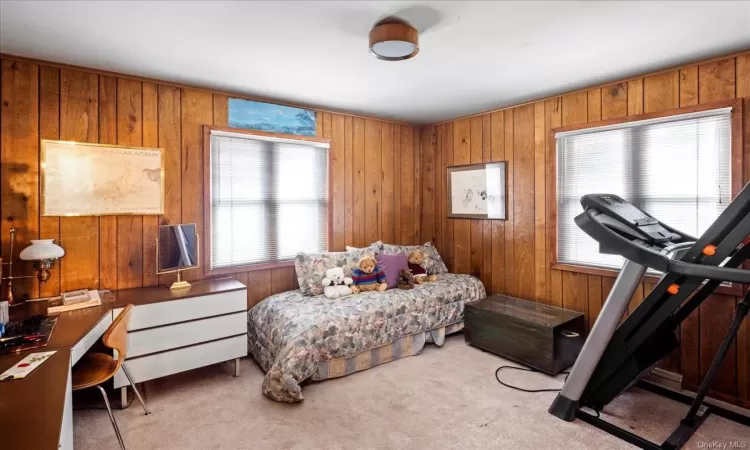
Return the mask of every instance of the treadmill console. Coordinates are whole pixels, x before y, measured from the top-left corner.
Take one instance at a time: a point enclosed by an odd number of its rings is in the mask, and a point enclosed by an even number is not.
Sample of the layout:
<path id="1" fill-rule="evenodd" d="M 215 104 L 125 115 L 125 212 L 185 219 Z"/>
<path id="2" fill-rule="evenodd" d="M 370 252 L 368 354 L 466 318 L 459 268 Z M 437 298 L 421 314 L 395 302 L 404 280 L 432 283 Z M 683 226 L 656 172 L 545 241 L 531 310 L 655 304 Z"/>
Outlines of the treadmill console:
<path id="1" fill-rule="evenodd" d="M 660 244 L 669 241 L 682 239 L 681 235 L 672 232 L 662 226 L 658 220 L 618 196 L 611 194 L 588 194 L 581 197 L 581 204 L 585 210 L 592 208 L 628 227 L 626 229 L 610 220 L 605 224 L 620 231 L 644 240 L 649 244 Z"/>

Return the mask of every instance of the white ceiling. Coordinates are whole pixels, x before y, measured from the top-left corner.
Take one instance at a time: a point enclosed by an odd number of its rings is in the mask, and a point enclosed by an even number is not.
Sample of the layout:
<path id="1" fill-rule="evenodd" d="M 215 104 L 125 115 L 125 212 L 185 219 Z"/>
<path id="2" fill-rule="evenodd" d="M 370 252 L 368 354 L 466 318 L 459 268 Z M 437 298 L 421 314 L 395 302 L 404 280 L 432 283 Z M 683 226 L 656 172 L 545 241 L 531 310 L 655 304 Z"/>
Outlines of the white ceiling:
<path id="1" fill-rule="evenodd" d="M 627 2 L 559 1 L 538 2 L 444 1 L 414 2 L 395 1 L 343 2 L 304 1 L 300 2 L 151 1 L 4 1 L 0 2 L 0 52 L 202 86 L 307 105 L 397 119 L 415 123 L 429 123 L 491 109 L 720 54 L 750 48 L 750 1 Z M 367 32 L 378 19 L 395 12 L 422 30 L 419 55 L 411 61 L 383 62 L 368 55 Z"/>

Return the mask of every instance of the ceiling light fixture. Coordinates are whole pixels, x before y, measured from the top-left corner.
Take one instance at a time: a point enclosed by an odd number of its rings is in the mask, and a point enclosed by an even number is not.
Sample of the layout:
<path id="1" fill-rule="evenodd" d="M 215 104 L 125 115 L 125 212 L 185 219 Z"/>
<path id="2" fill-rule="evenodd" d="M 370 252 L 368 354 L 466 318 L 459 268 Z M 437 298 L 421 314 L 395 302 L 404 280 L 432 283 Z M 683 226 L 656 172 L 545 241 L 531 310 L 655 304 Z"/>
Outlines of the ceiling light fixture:
<path id="1" fill-rule="evenodd" d="M 369 38 L 370 54 L 379 59 L 389 61 L 399 61 L 409 59 L 413 57 L 419 52 L 418 37 L 418 30 L 409 24 L 402 20 L 394 17 L 389 17 L 378 22 L 369 33 Z"/>

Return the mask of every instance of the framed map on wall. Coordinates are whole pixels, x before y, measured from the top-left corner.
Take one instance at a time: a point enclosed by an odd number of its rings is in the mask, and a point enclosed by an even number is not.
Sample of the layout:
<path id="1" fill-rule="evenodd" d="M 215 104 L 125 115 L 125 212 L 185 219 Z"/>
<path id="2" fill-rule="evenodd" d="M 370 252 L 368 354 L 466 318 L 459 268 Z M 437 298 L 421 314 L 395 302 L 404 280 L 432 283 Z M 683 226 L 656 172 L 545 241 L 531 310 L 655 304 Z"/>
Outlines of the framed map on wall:
<path id="1" fill-rule="evenodd" d="M 484 219 L 506 219 L 506 161 L 492 163 L 447 167 L 448 205 L 448 217 L 457 218 Z"/>
<path id="2" fill-rule="evenodd" d="M 41 147 L 42 193 L 42 216 L 149 215 L 160 215 L 164 213 L 164 149 L 44 140 Z"/>

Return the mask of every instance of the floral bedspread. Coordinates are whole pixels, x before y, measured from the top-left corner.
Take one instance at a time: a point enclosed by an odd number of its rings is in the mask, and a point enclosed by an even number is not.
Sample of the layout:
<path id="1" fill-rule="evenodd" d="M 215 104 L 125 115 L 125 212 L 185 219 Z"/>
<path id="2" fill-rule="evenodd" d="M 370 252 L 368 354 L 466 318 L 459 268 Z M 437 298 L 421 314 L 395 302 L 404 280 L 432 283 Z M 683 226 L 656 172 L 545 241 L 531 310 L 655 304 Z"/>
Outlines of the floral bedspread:
<path id="1" fill-rule="evenodd" d="M 347 358 L 364 351 L 393 342 L 399 338 L 463 321 L 463 303 L 486 297 L 484 285 L 474 276 L 446 273 L 440 274 L 437 281 L 415 286 L 412 290 L 395 289 L 384 292 L 367 292 L 336 299 L 328 299 L 323 296 L 303 296 L 299 290 L 285 292 L 268 297 L 250 310 L 248 316 L 248 341 L 252 354 L 266 372 L 262 388 L 265 395 L 277 401 L 296 402 L 303 400 L 300 383 L 316 374 L 319 363 L 335 358 Z"/>

